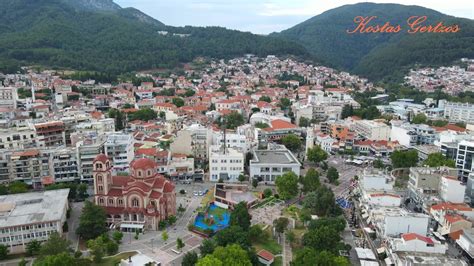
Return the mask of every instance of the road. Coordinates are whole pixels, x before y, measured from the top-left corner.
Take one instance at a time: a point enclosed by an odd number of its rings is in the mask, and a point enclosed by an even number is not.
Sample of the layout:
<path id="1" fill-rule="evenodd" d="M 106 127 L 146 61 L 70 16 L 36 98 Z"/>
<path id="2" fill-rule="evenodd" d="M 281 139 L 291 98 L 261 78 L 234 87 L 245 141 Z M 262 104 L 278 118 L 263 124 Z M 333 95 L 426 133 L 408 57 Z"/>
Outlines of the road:
<path id="1" fill-rule="evenodd" d="M 73 202 L 71 203 L 70 204 L 70 217 L 68 220 L 68 232 L 66 235 L 67 239 L 71 241 L 71 244 L 74 250 L 78 250 L 79 240 L 79 239 L 75 232 L 79 224 L 79 218 L 81 214 L 84 203 L 82 202 Z"/>

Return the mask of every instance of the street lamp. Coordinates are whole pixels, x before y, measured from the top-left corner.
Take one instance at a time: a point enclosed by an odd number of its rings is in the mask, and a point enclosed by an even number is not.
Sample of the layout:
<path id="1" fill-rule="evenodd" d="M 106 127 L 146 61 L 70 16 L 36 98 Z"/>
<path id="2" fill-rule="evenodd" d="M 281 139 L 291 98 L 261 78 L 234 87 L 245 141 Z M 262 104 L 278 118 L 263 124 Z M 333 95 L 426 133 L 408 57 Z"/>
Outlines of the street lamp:
<path id="1" fill-rule="evenodd" d="M 151 238 L 151 247 L 152 253 L 154 253 L 153 244 L 153 240 L 155 239 Z"/>

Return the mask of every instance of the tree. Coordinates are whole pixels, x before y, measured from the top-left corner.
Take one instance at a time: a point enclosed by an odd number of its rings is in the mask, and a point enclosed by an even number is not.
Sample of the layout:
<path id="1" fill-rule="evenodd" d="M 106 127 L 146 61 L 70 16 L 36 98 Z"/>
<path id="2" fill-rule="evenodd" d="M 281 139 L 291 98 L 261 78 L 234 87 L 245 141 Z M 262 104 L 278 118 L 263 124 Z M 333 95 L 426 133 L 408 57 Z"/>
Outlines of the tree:
<path id="1" fill-rule="evenodd" d="M 307 171 L 306 175 L 301 177 L 300 180 L 303 186 L 303 192 L 307 193 L 308 192 L 316 190 L 320 185 L 320 176 L 319 172 L 314 169 L 315 168 L 311 168 Z"/>
<path id="2" fill-rule="evenodd" d="M 330 189 L 323 185 L 319 187 L 316 191 L 308 193 L 305 197 L 303 201 L 303 207 L 309 210 L 311 214 L 315 214 L 319 216 L 336 216 L 342 213 L 340 209 L 336 204 L 334 194 Z"/>
<path id="3" fill-rule="evenodd" d="M 82 184 L 79 184 L 77 189 L 78 193 L 78 197 L 81 199 L 85 199 L 87 196 L 87 185 L 84 183 L 80 183 Z"/>
<path id="4" fill-rule="evenodd" d="M 215 249 L 215 251 L 211 254 L 206 256 L 198 261 L 197 265 L 200 266 L 228 265 L 251 266 L 252 264 L 248 254 L 246 250 L 236 244 L 232 244 L 224 247 L 220 246 Z"/>
<path id="5" fill-rule="evenodd" d="M 31 256 L 38 255 L 41 249 L 41 243 L 35 239 L 28 243 L 27 242 L 26 249 L 26 254 L 27 256 Z"/>
<path id="6" fill-rule="evenodd" d="M 88 201 L 86 201 L 81 215 L 79 219 L 79 225 L 76 231 L 78 235 L 87 240 L 96 238 L 103 234 L 107 231 L 106 220 L 106 215 L 105 210 L 101 207 L 94 204 Z"/>
<path id="7" fill-rule="evenodd" d="M 341 256 L 337 256 L 329 252 L 325 251 L 319 252 L 312 248 L 308 247 L 304 247 L 303 249 L 297 250 L 293 260 L 290 265 L 293 266 L 325 266 L 329 265 L 334 266 L 348 266 L 350 265 L 349 261 L 345 258 Z"/>
<path id="8" fill-rule="evenodd" d="M 267 123 L 261 122 L 256 122 L 254 126 L 257 128 L 264 129 L 264 128 L 268 128 L 270 127 Z"/>
<path id="9" fill-rule="evenodd" d="M 50 234 L 49 238 L 46 242 L 41 245 L 40 254 L 42 256 L 56 255 L 62 253 L 66 252 L 67 253 L 71 252 L 70 245 L 70 241 L 69 241 L 62 237 L 56 232 L 54 232 Z"/>
<path id="10" fill-rule="evenodd" d="M 125 125 L 125 121 L 123 112 L 117 109 L 116 109 L 113 108 L 108 111 L 108 116 L 115 119 L 115 126 L 116 130 L 120 130 L 124 129 Z"/>
<path id="11" fill-rule="evenodd" d="M 273 192 L 272 193 L 272 189 L 268 188 L 265 188 L 263 192 L 264 198 L 268 198 L 272 196 Z"/>
<path id="12" fill-rule="evenodd" d="M 264 95 L 260 97 L 259 100 L 260 101 L 268 102 L 269 103 L 271 102 L 271 98 L 269 96 L 265 95 Z"/>
<path id="13" fill-rule="evenodd" d="M 0 260 L 3 260 L 7 258 L 9 251 L 8 247 L 6 245 L 0 244 Z"/>
<path id="14" fill-rule="evenodd" d="M 427 159 L 423 162 L 423 165 L 426 165 L 430 167 L 436 167 L 445 166 L 453 168 L 455 168 L 455 164 L 454 160 L 448 159 L 441 153 L 431 153 L 433 154 L 429 154 Z"/>
<path id="15" fill-rule="evenodd" d="M 242 183 L 243 182 L 247 179 L 246 178 L 244 174 L 242 173 L 241 173 L 238 178 L 238 181 Z"/>
<path id="16" fill-rule="evenodd" d="M 182 239 L 181 238 L 177 238 L 176 243 L 177 241 L 177 249 L 180 250 L 185 246 L 185 245 Z"/>
<path id="17" fill-rule="evenodd" d="M 308 229 L 311 230 L 315 230 L 324 227 L 324 226 L 333 228 L 334 229 L 339 233 L 343 232 L 345 228 L 346 224 L 346 222 L 344 218 L 340 217 L 320 217 L 319 219 L 313 220 L 309 222 Z"/>
<path id="18" fill-rule="evenodd" d="M 295 233 L 291 230 L 287 232 L 286 235 L 287 238 L 290 243 L 294 243 L 296 241 L 296 237 Z"/>
<path id="19" fill-rule="evenodd" d="M 247 203 L 245 202 L 240 202 L 236 205 L 235 205 L 234 209 L 230 218 L 230 225 L 234 225 L 239 226 L 246 231 L 249 229 L 251 222 L 251 218 L 247 208 Z"/>
<path id="20" fill-rule="evenodd" d="M 336 168 L 334 167 L 330 167 L 327 172 L 327 176 L 328 180 L 332 183 L 335 183 L 339 177 L 339 174 Z"/>
<path id="21" fill-rule="evenodd" d="M 187 252 L 183 257 L 183 259 L 181 265 L 184 266 L 195 266 L 198 261 L 198 256 L 196 252 L 192 251 L 193 252 Z"/>
<path id="22" fill-rule="evenodd" d="M 129 121 L 137 120 L 146 121 L 153 120 L 157 118 L 157 112 L 149 108 L 143 108 L 145 109 L 141 109 L 133 113 L 129 114 Z"/>
<path id="23" fill-rule="evenodd" d="M 211 238 L 207 239 L 204 239 L 202 242 L 200 248 L 199 246 L 200 252 L 202 257 L 204 257 L 208 254 L 212 254 L 214 251 L 216 246 L 215 241 Z"/>
<path id="24" fill-rule="evenodd" d="M 288 107 L 292 106 L 291 105 L 291 101 L 287 98 L 281 98 L 280 101 L 279 105 L 281 109 L 285 110 L 289 108 Z"/>
<path id="25" fill-rule="evenodd" d="M 252 181 L 252 186 L 255 188 L 257 188 L 258 184 L 259 183 L 257 178 L 253 178 Z"/>
<path id="26" fill-rule="evenodd" d="M 11 183 L 10 183 L 8 187 L 10 194 L 15 194 L 28 192 L 28 185 L 20 181 L 15 181 Z"/>
<path id="27" fill-rule="evenodd" d="M 196 265 L 197 266 L 223 266 L 223 262 L 217 258 L 215 257 L 211 254 L 212 255 L 208 255 L 200 259 Z"/>
<path id="28" fill-rule="evenodd" d="M 294 197 L 298 194 L 298 178 L 296 174 L 292 172 L 287 172 L 281 176 L 277 176 L 275 183 L 277 187 L 278 192 L 281 198 L 285 200 L 290 199 Z"/>
<path id="29" fill-rule="evenodd" d="M 319 163 L 326 160 L 328 157 L 328 155 L 320 146 L 316 145 L 312 148 L 308 149 L 307 155 L 307 159 L 312 162 L 317 163 Z"/>
<path id="30" fill-rule="evenodd" d="M 162 239 L 165 243 L 167 241 L 169 237 L 167 231 L 163 231 L 162 234 Z"/>
<path id="31" fill-rule="evenodd" d="M 112 235 L 112 237 L 116 243 L 120 244 L 121 241 L 123 237 L 123 233 L 122 232 L 117 230 L 118 231 L 114 231 Z"/>
<path id="32" fill-rule="evenodd" d="M 215 236 L 215 239 L 217 246 L 225 246 L 231 244 L 238 244 L 244 248 L 247 249 L 251 246 L 249 240 L 247 231 L 243 230 L 242 227 L 234 225 L 219 231 L 218 232 Z"/>
<path id="33" fill-rule="evenodd" d="M 78 262 L 76 258 L 69 254 L 71 253 L 63 252 L 55 255 L 49 255 L 43 258 L 40 258 L 35 261 L 34 265 L 37 266 L 65 266 L 63 265 L 74 266 L 85 265 L 87 264 L 82 264 Z"/>
<path id="34" fill-rule="evenodd" d="M 172 99 L 172 103 L 177 107 L 179 108 L 180 107 L 184 106 L 185 103 L 183 99 L 179 97 L 176 97 Z"/>
<path id="35" fill-rule="evenodd" d="M 427 118 L 425 114 L 421 113 L 420 113 L 416 115 L 415 115 L 412 120 L 411 122 L 414 124 L 426 124 L 427 120 Z"/>
<path id="36" fill-rule="evenodd" d="M 18 266 L 27 266 L 28 262 L 27 259 L 26 261 L 24 257 L 23 257 L 18 264 Z"/>
<path id="37" fill-rule="evenodd" d="M 346 119 L 344 118 L 350 117 L 354 115 L 354 110 L 352 105 L 344 105 L 344 106 L 341 113 L 341 119 Z"/>
<path id="38" fill-rule="evenodd" d="M 377 159 L 373 161 L 373 167 L 376 168 L 381 169 L 385 167 L 385 166 L 382 160 L 381 159 Z"/>
<path id="39" fill-rule="evenodd" d="M 288 218 L 284 217 L 280 217 L 276 219 L 275 219 L 273 223 L 275 228 L 275 231 L 279 233 L 283 233 L 286 230 L 289 223 L 289 222 Z"/>
<path id="40" fill-rule="evenodd" d="M 87 242 L 87 246 L 90 250 L 90 252 L 93 258 L 93 260 L 95 263 L 99 263 L 101 262 L 105 252 L 104 248 L 104 244 L 102 241 L 101 237 L 96 238 L 98 239 L 92 239 Z"/>
<path id="41" fill-rule="evenodd" d="M 407 151 L 395 151 L 391 154 L 390 158 L 391 158 L 393 168 L 405 168 L 412 167 L 417 165 L 418 157 L 418 152 L 415 150 L 411 150 Z"/>
<path id="42" fill-rule="evenodd" d="M 302 142 L 300 138 L 294 134 L 289 134 L 282 138 L 282 142 L 285 147 L 294 152 L 294 151 L 298 151 L 301 148 Z"/>
<path id="43" fill-rule="evenodd" d="M 245 123 L 245 121 L 243 115 L 236 111 L 233 111 L 227 115 L 223 117 L 225 127 L 228 129 L 234 129 L 241 125 Z"/>
<path id="44" fill-rule="evenodd" d="M 314 230 L 310 230 L 304 234 L 302 241 L 304 246 L 310 247 L 316 250 L 321 251 L 327 251 L 331 252 L 335 254 L 337 253 L 341 238 L 338 232 L 332 227 L 324 226 Z"/>
<path id="45" fill-rule="evenodd" d="M 264 232 L 260 226 L 261 225 L 255 224 L 250 227 L 248 232 L 249 236 L 249 239 L 253 242 L 260 240 L 264 234 Z"/>
<path id="46" fill-rule="evenodd" d="M 309 119 L 305 117 L 300 117 L 300 119 L 298 125 L 301 127 L 306 127 L 310 126 L 311 122 L 310 119 Z"/>

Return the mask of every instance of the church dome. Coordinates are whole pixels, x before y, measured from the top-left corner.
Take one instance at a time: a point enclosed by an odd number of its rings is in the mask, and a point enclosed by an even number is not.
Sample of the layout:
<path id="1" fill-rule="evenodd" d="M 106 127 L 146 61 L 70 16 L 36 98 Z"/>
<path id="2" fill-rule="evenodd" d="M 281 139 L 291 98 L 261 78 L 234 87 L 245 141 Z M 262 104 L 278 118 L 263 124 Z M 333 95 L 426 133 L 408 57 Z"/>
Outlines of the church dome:
<path id="1" fill-rule="evenodd" d="M 157 164 L 152 160 L 147 158 L 142 158 L 134 160 L 131 164 L 130 167 L 132 171 L 132 175 L 137 178 L 144 178 L 153 177 L 156 173 Z"/>

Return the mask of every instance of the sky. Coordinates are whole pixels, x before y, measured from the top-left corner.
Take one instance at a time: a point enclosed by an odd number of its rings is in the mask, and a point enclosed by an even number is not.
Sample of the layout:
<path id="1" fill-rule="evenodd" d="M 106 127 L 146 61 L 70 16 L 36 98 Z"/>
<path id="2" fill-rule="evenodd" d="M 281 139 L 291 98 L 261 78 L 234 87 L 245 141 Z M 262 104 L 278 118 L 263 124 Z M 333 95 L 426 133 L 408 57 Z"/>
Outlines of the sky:
<path id="1" fill-rule="evenodd" d="M 134 7 L 168 25 L 175 26 L 183 26 L 187 25 L 198 26 L 218 26 L 261 34 L 276 32 L 289 28 L 309 18 L 328 10 L 342 5 L 358 3 L 364 1 L 358 0 L 113 0 L 123 7 Z M 408 5 L 418 5 L 433 9 L 446 14 L 459 17 L 474 19 L 474 0 L 373 0 L 377 3 L 396 3 Z"/>

